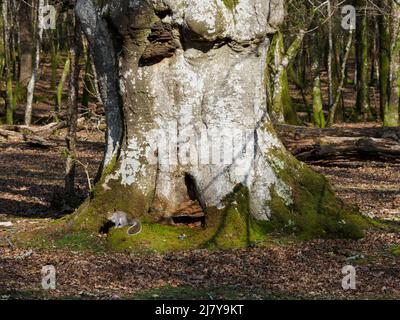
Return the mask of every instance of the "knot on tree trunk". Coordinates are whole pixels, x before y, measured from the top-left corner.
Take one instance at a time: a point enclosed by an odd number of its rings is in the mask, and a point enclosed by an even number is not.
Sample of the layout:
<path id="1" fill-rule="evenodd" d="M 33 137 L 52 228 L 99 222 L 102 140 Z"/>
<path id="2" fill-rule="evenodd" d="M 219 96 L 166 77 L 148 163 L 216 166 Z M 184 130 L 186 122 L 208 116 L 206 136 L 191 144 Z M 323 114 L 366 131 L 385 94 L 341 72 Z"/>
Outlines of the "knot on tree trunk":
<path id="1" fill-rule="evenodd" d="M 159 22 L 152 27 L 150 35 L 148 37 L 149 44 L 146 47 L 144 51 L 140 60 L 140 65 L 145 66 L 152 65 L 160 62 L 166 58 L 172 57 L 174 53 L 179 46 L 173 35 L 173 30 L 172 25 Z"/>

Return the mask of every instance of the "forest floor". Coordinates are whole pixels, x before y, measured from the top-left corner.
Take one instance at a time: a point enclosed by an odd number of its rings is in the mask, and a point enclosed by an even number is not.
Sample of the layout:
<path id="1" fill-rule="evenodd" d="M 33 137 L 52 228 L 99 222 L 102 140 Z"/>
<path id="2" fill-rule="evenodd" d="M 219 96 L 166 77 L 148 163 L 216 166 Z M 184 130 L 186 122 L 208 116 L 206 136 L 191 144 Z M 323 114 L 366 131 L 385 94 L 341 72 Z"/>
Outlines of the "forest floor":
<path id="1" fill-rule="evenodd" d="M 151 253 L 144 255 L 112 253 L 105 250 L 100 236 L 98 246 L 93 247 L 78 237 L 43 248 L 21 248 L 10 240 L 22 232 L 39 230 L 58 217 L 60 210 L 54 207 L 57 198 L 54 194 L 62 195 L 65 160 L 62 155 L 65 147 L 64 132 L 60 131 L 53 139 L 58 143 L 58 147 L 40 148 L 21 142 L 0 141 L 0 222 L 12 222 L 12 227 L 0 227 L 0 299 L 24 298 L 33 299 L 49 298 L 112 299 L 124 298 L 153 299 L 230 299 L 313 299 L 400 298 L 400 234 L 388 229 L 370 231 L 364 239 L 358 241 L 346 240 L 330 240 L 298 241 L 294 239 L 271 236 L 268 242 L 260 247 L 219 252 L 202 250 L 164 254 Z M 358 206 L 363 214 L 398 224 L 400 220 L 400 164 L 366 161 L 352 167 L 334 167 L 326 163 L 322 166 L 312 165 L 313 169 L 327 176 L 341 198 L 350 203 Z M 79 131 L 78 158 L 88 169 L 90 177 L 94 178 L 103 154 L 104 133 L 99 130 L 93 129 Z M 52 121 L 54 113 L 54 91 L 50 87 L 50 65 L 48 61 L 43 64 L 41 78 L 38 83 L 37 94 L 42 99 L 37 99 L 34 108 L 34 123 L 41 124 Z M 54 265 L 57 272 L 57 289 L 52 291 L 43 291 L 41 287 L 41 268 L 46 265 Z M 357 289 L 352 291 L 344 291 L 342 287 L 342 267 L 353 264 L 357 272 Z M 88 182 L 82 166 L 78 166 L 77 186 L 82 199 L 88 195 Z M 346 105 L 354 105 L 354 91 L 348 87 L 345 95 Z M 23 119 L 23 103 L 17 110 L 17 118 Z M 96 118 L 97 104 L 92 104 L 90 114 Z"/>
<path id="2" fill-rule="evenodd" d="M 271 237 L 267 244 L 256 248 L 236 250 L 224 252 L 201 250 L 171 253 L 165 255 L 157 254 L 136 255 L 106 252 L 102 247 L 86 247 L 84 239 L 71 239 L 73 246 L 61 243 L 45 248 L 20 248 L 9 239 L 21 232 L 43 228 L 53 218 L 56 211 L 49 210 L 54 192 L 62 192 L 64 163 L 62 155 L 63 141 L 61 133 L 58 139 L 59 147 L 45 149 L 30 147 L 23 143 L 4 142 L 0 144 L 0 221 L 10 221 L 14 225 L 9 228 L 0 228 L 0 298 L 79 298 L 88 299 L 117 298 L 205 298 L 273 299 L 300 298 L 348 299 L 359 298 L 400 298 L 400 234 L 389 231 L 377 230 L 369 232 L 366 238 L 358 241 L 344 240 L 318 240 L 302 242 L 286 238 Z M 363 214 L 395 222 L 400 219 L 400 165 L 377 162 L 365 162 L 353 168 L 342 168 L 326 166 L 312 166 L 315 170 L 328 176 L 339 196 L 347 202 L 357 205 Z M 103 145 L 103 133 L 96 131 L 84 131 L 79 132 L 79 160 L 88 165 L 90 176 L 94 177 L 102 155 Z M 57 272 L 57 290 L 46 292 L 41 289 L 41 268 L 46 265 L 55 265 Z M 350 292 L 343 291 L 341 269 L 347 265 L 354 265 L 357 271 L 357 289 Z M 78 185 L 82 197 L 87 196 L 87 179 L 81 166 L 78 170 Z"/>

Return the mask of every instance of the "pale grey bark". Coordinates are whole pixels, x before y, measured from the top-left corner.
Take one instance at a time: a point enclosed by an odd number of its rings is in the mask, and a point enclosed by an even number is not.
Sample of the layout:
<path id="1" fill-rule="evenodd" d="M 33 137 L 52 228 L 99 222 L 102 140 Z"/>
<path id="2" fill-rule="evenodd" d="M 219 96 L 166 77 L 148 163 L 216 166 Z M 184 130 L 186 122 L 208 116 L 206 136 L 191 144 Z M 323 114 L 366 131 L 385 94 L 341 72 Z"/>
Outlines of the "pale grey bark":
<path id="1" fill-rule="evenodd" d="M 342 97 L 342 92 L 344 88 L 344 84 L 346 77 L 346 70 L 347 64 L 351 49 L 351 47 L 353 39 L 353 29 L 351 29 L 349 35 L 348 41 L 346 46 L 345 53 L 342 64 L 341 69 L 341 74 L 340 83 L 337 90 L 335 99 L 334 103 L 329 111 L 328 122 L 328 126 L 333 126 L 335 121 L 336 112 L 338 108 L 340 101 Z"/>
<path id="2" fill-rule="evenodd" d="M 67 121 L 68 129 L 66 137 L 66 141 L 68 153 L 66 162 L 65 177 L 65 189 L 66 195 L 70 198 L 69 200 L 75 196 L 75 185 L 76 163 L 77 154 L 76 143 L 77 138 L 76 136 L 78 116 L 79 77 L 80 73 L 80 59 L 82 52 L 82 36 L 80 26 L 78 22 L 74 21 L 75 26 L 74 29 L 74 35 L 72 47 L 70 50 L 71 66 L 71 73 L 69 81 L 69 97 L 67 111 Z M 88 179 L 89 183 L 90 186 L 90 179 Z"/>
<path id="3" fill-rule="evenodd" d="M 33 102 L 34 92 L 40 61 L 40 51 L 43 33 L 43 14 L 44 0 L 38 0 L 38 29 L 37 34 L 35 38 L 35 48 L 34 61 L 31 78 L 28 84 L 27 93 L 27 102 L 25 112 L 25 125 L 30 126 L 32 121 L 32 106 Z"/>
<path id="4" fill-rule="evenodd" d="M 97 82 L 102 100 L 105 108 L 107 125 L 106 141 L 107 145 L 103 162 L 100 172 L 117 156 L 120 150 L 123 131 L 122 113 L 118 89 L 118 73 L 116 53 L 113 44 L 113 40 L 105 19 L 101 15 L 100 9 L 96 7 L 94 0 L 78 0 L 75 9 L 76 14 L 81 23 L 82 29 L 88 41 L 93 60 L 96 67 Z"/>
<path id="5" fill-rule="evenodd" d="M 287 154 L 273 130 L 267 113 L 264 77 L 266 55 L 269 44 L 268 35 L 276 32 L 275 27 L 283 20 L 283 1 L 240 0 L 233 12 L 222 0 L 176 0 L 108 1 L 101 10 L 96 8 L 92 0 L 82 0 L 77 3 L 76 11 L 90 44 L 108 119 L 109 137 L 113 142 L 120 141 L 123 120 L 125 132 L 122 148 L 113 172 L 103 176 L 101 188 L 112 194 L 118 192 L 129 193 L 134 206 L 130 206 L 130 215 L 142 215 L 149 212 L 168 216 L 178 209 L 180 204 L 191 200 L 187 184 L 188 176 L 194 185 L 199 202 L 207 208 L 223 206 L 225 198 L 239 183 L 249 188 L 251 213 L 258 219 L 269 219 L 271 211 L 267 202 L 272 198 L 272 188 L 286 205 L 290 205 L 292 198 L 291 189 L 280 178 L 278 173 L 286 164 L 275 154 Z M 212 142 L 208 151 L 201 148 L 202 138 L 224 133 L 222 139 L 237 140 L 230 162 L 213 161 L 212 150 L 221 158 L 220 149 Z M 110 156 L 118 154 L 118 144 L 111 145 L 109 140 L 106 155 L 106 162 L 110 160 Z M 158 133 L 167 133 L 168 141 L 164 140 Z M 250 144 L 250 153 L 243 153 Z"/>

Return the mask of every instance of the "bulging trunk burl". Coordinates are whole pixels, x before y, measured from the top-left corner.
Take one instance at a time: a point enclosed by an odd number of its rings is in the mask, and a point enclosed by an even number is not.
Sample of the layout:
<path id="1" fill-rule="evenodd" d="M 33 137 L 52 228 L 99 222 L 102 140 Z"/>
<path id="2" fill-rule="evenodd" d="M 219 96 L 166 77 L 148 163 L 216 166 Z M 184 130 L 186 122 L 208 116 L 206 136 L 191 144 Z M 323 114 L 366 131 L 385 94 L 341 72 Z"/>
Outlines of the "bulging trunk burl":
<path id="1" fill-rule="evenodd" d="M 266 56 L 270 38 L 283 19 L 283 0 L 170 0 L 106 1 L 82 0 L 77 2 L 76 11 L 89 42 L 99 81 L 100 92 L 106 109 L 108 126 L 106 155 L 100 178 L 91 197 L 72 217 L 69 224 L 73 228 L 100 228 L 108 212 L 121 209 L 144 223 L 141 235 L 130 238 L 118 229 L 111 232 L 112 243 L 131 247 L 139 241 L 141 245 L 155 246 L 158 238 L 180 247 L 186 240 L 192 248 L 204 243 L 225 247 L 248 244 L 267 232 L 269 226 L 301 234 L 305 237 L 338 236 L 360 237 L 362 233 L 358 223 L 358 216 L 351 214 L 336 198 L 325 178 L 313 172 L 290 155 L 281 143 L 272 127 L 267 111 L 265 85 Z M 158 225 L 155 221 L 177 222 L 186 210 L 187 216 L 198 217 L 205 214 L 205 224 L 198 230 L 186 230 L 189 239 L 176 242 L 182 227 Z"/>

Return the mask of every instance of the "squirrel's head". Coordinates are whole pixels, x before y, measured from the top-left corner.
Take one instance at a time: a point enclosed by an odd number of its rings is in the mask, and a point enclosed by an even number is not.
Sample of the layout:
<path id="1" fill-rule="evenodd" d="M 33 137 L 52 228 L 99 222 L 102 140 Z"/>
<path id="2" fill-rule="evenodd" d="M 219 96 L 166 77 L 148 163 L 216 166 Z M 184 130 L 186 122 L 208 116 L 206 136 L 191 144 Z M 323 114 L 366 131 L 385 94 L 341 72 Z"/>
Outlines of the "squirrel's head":
<path id="1" fill-rule="evenodd" d="M 116 211 L 112 212 L 108 212 L 107 215 L 107 219 L 110 220 L 112 219 L 115 212 Z"/>

